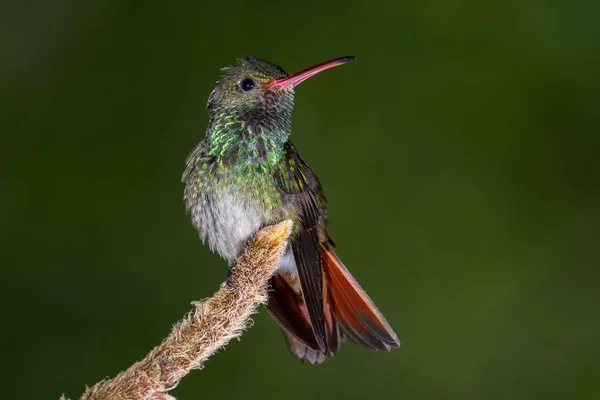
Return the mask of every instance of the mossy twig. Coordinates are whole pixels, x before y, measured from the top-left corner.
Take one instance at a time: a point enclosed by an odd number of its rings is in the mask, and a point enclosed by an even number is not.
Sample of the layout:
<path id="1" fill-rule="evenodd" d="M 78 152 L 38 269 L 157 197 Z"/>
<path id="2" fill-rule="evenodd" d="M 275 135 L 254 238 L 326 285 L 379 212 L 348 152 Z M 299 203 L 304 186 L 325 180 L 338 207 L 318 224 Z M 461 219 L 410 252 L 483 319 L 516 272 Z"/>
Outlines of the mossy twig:
<path id="1" fill-rule="evenodd" d="M 287 240 L 292 228 L 292 221 L 286 221 L 277 225 L 266 227 L 259 231 L 249 243 L 245 252 L 241 255 L 232 271 L 231 287 L 224 282 L 214 296 L 201 302 L 194 302 L 195 309 L 173 327 L 171 332 L 158 347 L 154 348 L 145 358 L 119 374 L 115 378 L 103 381 L 86 390 L 80 400 L 139 400 L 162 400 L 175 399 L 167 393 L 176 386 L 182 378 L 193 369 L 201 368 L 207 359 L 232 339 L 239 337 L 248 326 L 251 314 L 255 313 L 258 306 L 268 300 L 268 280 L 276 270 L 287 246 Z"/>

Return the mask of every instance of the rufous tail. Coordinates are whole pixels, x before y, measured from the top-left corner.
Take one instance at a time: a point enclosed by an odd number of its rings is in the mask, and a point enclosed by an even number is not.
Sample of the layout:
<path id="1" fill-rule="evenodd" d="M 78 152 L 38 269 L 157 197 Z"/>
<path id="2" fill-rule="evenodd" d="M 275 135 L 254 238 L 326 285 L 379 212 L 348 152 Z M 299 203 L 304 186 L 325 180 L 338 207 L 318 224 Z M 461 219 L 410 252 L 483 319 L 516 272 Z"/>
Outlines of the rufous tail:
<path id="1" fill-rule="evenodd" d="M 346 338 L 369 349 L 388 352 L 392 348 L 400 346 L 400 340 L 383 315 L 340 260 L 331 243 L 321 243 L 319 252 L 323 278 L 323 290 L 322 299 L 326 337 L 325 338 L 325 349 L 321 349 L 317 344 L 302 294 L 294 280 L 288 276 L 281 273 L 275 275 L 271 281 L 272 291 L 267 308 L 271 314 L 281 327 L 291 351 L 297 358 L 315 364 L 320 364 L 329 356 L 336 355 Z"/>

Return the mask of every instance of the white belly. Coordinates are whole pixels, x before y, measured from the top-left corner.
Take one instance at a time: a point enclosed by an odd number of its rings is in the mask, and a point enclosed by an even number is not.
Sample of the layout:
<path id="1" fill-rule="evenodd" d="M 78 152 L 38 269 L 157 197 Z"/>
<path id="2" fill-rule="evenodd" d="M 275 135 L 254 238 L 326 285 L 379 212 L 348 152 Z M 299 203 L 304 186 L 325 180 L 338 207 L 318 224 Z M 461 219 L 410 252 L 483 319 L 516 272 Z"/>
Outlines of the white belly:
<path id="1" fill-rule="evenodd" d="M 200 229 L 203 240 L 207 240 L 211 250 L 216 251 L 232 265 L 245 247 L 246 243 L 265 223 L 264 207 L 261 202 L 249 200 L 241 200 L 239 196 L 235 196 L 230 193 L 220 193 L 218 200 L 215 195 L 206 205 L 198 206 L 201 217 Z"/>

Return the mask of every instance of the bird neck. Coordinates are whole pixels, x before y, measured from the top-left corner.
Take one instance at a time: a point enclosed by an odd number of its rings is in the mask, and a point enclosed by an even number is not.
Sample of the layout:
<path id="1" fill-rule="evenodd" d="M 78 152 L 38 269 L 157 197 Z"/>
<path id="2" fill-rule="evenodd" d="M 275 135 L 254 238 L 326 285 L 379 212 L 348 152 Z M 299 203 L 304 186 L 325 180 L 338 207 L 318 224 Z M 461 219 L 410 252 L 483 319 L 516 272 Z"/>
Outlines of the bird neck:
<path id="1" fill-rule="evenodd" d="M 289 136 L 291 128 L 288 116 L 283 115 L 278 118 L 271 118 L 263 116 L 245 115 L 235 110 L 221 110 L 212 116 L 207 132 L 208 146 L 208 154 L 216 157 L 218 161 L 233 167 L 241 173 L 269 172 L 279 162 L 283 152 L 284 145 Z"/>

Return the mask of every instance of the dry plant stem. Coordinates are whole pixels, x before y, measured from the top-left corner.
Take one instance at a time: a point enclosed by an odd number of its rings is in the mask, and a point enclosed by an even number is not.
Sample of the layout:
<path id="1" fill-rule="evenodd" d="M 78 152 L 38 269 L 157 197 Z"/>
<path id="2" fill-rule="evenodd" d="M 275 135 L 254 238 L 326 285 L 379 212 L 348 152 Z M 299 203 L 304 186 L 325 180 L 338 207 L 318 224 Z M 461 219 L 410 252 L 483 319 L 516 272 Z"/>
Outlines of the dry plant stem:
<path id="1" fill-rule="evenodd" d="M 255 313 L 258 306 L 265 303 L 268 297 L 268 280 L 276 270 L 287 246 L 287 240 L 292 228 L 292 222 L 288 220 L 277 225 L 266 227 L 259 231 L 239 258 L 236 265 L 232 270 L 232 288 L 224 282 L 214 296 L 201 302 L 194 302 L 195 309 L 174 326 L 168 337 L 146 357 L 112 379 L 101 382 L 86 390 L 81 399 L 89 400 L 108 399 L 175 399 L 166 392 L 175 387 L 181 379 L 193 369 L 201 368 L 204 362 L 220 348 L 226 345 L 231 339 L 239 337 L 248 326 L 251 314 Z"/>

